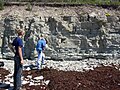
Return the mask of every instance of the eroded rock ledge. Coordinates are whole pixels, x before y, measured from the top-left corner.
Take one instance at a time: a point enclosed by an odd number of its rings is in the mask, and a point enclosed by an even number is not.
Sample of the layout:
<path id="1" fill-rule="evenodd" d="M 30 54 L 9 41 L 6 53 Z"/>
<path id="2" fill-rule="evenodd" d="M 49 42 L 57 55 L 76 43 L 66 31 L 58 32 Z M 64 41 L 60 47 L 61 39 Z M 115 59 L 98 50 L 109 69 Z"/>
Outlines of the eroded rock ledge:
<path id="1" fill-rule="evenodd" d="M 44 7 L 34 6 L 31 11 L 26 11 L 27 6 L 13 6 L 9 7 L 6 7 L 4 11 L 0 11 L 0 30 L 1 34 L 0 35 L 1 57 L 3 58 L 7 58 L 11 57 L 12 54 L 8 47 L 8 43 L 9 43 L 13 40 L 16 35 L 15 30 L 16 26 L 18 28 L 23 28 L 25 31 L 24 43 L 25 45 L 25 58 L 31 59 L 35 58 L 37 54 L 36 53 L 35 46 L 38 39 L 38 37 L 41 33 L 44 34 L 48 42 L 48 48 L 46 48 L 46 52 L 45 52 L 48 59 L 61 60 L 78 60 L 86 58 L 104 58 L 102 59 L 111 58 L 119 58 L 120 56 L 120 12 L 119 10 L 109 9 L 105 9 L 100 7 L 90 6 L 67 7 L 62 8 L 56 7 Z"/>

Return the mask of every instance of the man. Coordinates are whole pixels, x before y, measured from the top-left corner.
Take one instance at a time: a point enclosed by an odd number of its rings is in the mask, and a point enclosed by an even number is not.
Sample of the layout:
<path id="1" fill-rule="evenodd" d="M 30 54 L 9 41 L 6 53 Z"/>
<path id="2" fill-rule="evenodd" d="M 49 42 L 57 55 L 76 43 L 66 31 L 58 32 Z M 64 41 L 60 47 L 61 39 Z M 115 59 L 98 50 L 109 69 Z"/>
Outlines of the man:
<path id="1" fill-rule="evenodd" d="M 40 37 L 40 39 L 37 43 L 36 49 L 38 53 L 37 65 L 37 69 L 41 69 L 42 68 L 42 64 L 44 64 L 44 58 L 45 56 L 43 52 L 45 48 L 46 44 L 46 40 L 44 38 L 42 34 Z"/>
<path id="2" fill-rule="evenodd" d="M 10 49 L 15 53 L 14 60 L 14 89 L 12 90 L 20 90 L 21 86 L 22 86 L 21 83 L 22 70 L 23 66 L 23 43 L 22 38 L 24 34 L 24 31 L 20 29 L 17 30 L 18 36 L 19 37 L 16 37 L 13 41 L 12 45 L 14 46 L 15 50 L 12 48 Z"/>

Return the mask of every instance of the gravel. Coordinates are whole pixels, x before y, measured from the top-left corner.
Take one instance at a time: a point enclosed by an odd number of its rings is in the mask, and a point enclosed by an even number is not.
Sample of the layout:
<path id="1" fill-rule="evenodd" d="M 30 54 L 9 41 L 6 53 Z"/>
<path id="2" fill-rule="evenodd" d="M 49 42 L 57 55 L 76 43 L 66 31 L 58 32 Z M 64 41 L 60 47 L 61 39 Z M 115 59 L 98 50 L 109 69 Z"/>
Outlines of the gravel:
<path id="1" fill-rule="evenodd" d="M 115 60 L 115 59 L 106 60 L 102 60 L 98 59 L 99 60 L 93 59 L 83 59 L 85 60 L 75 61 L 60 61 L 46 60 L 45 61 L 46 64 L 42 66 L 42 68 L 46 67 L 59 70 L 68 71 L 81 71 L 88 70 L 92 70 L 96 67 L 98 67 L 102 65 L 107 66 L 116 65 L 117 67 L 120 63 L 120 59 Z M 15 61 L 11 60 L 0 59 L 0 61 L 3 61 L 5 65 L 4 64 L 4 69 L 5 67 L 7 71 L 8 69 L 12 74 L 14 70 L 14 62 Z M 26 60 L 28 59 L 24 60 L 24 66 L 26 66 L 35 65 L 36 61 L 37 60 Z"/>

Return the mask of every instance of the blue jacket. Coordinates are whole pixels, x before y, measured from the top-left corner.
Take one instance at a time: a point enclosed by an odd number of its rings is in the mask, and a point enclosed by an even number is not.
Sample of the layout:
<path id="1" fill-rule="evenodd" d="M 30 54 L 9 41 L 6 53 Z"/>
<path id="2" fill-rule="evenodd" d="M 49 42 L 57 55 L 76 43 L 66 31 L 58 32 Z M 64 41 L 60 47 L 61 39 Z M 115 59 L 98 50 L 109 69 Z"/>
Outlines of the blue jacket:
<path id="1" fill-rule="evenodd" d="M 37 44 L 36 49 L 37 51 L 41 51 L 44 50 L 44 49 L 46 45 L 46 40 L 44 39 L 40 39 Z"/>

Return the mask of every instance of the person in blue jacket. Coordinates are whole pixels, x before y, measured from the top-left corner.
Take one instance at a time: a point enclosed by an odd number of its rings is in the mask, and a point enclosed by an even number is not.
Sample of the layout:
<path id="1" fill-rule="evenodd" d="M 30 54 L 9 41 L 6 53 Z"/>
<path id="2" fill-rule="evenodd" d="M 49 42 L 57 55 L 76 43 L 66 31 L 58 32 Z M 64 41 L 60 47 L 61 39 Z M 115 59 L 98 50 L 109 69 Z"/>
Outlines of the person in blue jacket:
<path id="1" fill-rule="evenodd" d="M 37 69 L 41 69 L 42 68 L 42 64 L 44 64 L 44 55 L 43 51 L 45 50 L 46 45 L 46 41 L 43 36 L 42 33 L 40 37 L 40 38 L 37 43 L 36 49 L 38 53 L 37 65 Z"/>

